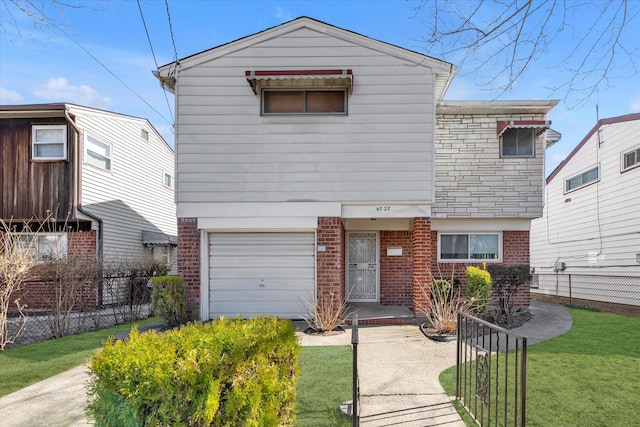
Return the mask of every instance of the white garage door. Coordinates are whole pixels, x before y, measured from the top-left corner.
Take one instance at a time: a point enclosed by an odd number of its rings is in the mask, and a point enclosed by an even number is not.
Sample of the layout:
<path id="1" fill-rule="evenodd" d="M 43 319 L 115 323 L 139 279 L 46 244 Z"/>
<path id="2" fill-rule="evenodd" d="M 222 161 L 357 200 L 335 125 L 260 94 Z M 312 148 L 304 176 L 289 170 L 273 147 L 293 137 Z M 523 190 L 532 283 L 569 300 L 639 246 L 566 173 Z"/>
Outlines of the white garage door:
<path id="1" fill-rule="evenodd" d="M 305 301 L 309 301 L 314 296 L 315 284 L 315 235 L 311 233 L 209 233 L 209 308 L 211 317 L 230 316 L 234 317 L 239 314 L 246 318 L 261 314 L 276 315 L 283 318 L 302 318 L 307 312 Z"/>

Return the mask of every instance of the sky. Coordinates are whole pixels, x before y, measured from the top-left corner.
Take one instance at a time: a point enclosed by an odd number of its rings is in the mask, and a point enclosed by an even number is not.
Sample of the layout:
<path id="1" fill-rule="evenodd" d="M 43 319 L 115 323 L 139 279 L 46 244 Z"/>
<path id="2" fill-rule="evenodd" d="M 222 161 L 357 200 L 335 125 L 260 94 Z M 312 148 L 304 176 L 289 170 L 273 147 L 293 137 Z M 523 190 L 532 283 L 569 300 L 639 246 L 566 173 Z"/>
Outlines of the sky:
<path id="1" fill-rule="evenodd" d="M 302 16 L 307 16 L 366 36 L 454 63 L 459 69 L 445 96 L 445 100 L 528 100 L 557 99 L 561 101 L 548 115 L 554 129 L 562 134 L 562 140 L 546 151 L 546 174 L 550 173 L 588 133 L 598 120 L 640 111 L 640 75 L 631 63 L 619 62 L 615 65 L 620 72 L 613 75 L 588 99 L 579 99 L 548 88 L 567 76 L 561 62 L 566 53 L 577 51 L 582 44 L 570 25 L 548 47 L 543 58 L 532 63 L 530 69 L 509 92 L 503 93 L 487 87 L 482 71 L 489 71 L 487 65 L 479 72 L 458 51 L 443 57 L 426 50 L 425 36 L 428 32 L 429 7 L 415 8 L 422 2 L 411 0 L 376 0 L 360 1 L 338 0 L 222 1 L 164 0 L 68 0 L 64 2 L 15 0 L 23 8 L 31 4 L 44 5 L 42 12 L 34 12 L 35 19 L 24 13 L 12 1 L 0 3 L 0 104 L 27 104 L 67 102 L 148 119 L 169 144 L 173 147 L 174 96 L 162 90 L 152 71 L 175 60 L 233 41 Z M 639 0 L 629 0 L 636 26 L 620 43 L 618 50 L 629 52 L 637 58 L 640 53 Z M 594 16 L 581 16 L 595 11 L 587 8 L 567 18 L 578 26 Z M 621 4 L 619 0 L 613 0 L 613 6 Z"/>

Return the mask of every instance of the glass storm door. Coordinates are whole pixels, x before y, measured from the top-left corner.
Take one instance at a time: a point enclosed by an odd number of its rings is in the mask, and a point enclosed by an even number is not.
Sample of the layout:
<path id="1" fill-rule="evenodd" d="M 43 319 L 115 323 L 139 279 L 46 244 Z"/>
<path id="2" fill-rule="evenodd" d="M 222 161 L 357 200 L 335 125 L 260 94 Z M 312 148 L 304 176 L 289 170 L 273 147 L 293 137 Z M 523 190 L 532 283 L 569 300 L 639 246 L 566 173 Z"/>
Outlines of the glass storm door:
<path id="1" fill-rule="evenodd" d="M 347 241 L 347 264 L 346 293 L 348 301 L 357 302 L 378 302 L 378 232 L 348 232 Z"/>

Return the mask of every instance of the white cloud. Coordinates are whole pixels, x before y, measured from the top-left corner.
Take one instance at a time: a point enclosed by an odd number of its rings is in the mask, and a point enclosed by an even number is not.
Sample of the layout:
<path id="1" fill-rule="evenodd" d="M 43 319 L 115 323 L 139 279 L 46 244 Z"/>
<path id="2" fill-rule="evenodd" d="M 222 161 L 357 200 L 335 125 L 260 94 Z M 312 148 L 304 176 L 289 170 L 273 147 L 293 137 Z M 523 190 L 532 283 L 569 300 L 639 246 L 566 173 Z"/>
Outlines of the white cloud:
<path id="1" fill-rule="evenodd" d="M 291 13 L 287 10 L 284 8 L 280 6 L 279 5 L 276 9 L 276 18 L 283 21 L 289 21 L 293 19 Z"/>
<path id="2" fill-rule="evenodd" d="M 14 104 L 22 102 L 23 96 L 18 92 L 6 89 L 4 87 L 0 87 L 0 104 Z"/>
<path id="3" fill-rule="evenodd" d="M 66 78 L 62 77 L 48 79 L 50 80 L 34 92 L 34 95 L 46 101 L 63 102 L 67 102 L 74 103 L 95 108 L 104 108 L 109 107 L 112 103 L 110 98 L 100 95 L 96 90 L 89 86 L 85 85 L 74 86 L 70 84 Z"/>

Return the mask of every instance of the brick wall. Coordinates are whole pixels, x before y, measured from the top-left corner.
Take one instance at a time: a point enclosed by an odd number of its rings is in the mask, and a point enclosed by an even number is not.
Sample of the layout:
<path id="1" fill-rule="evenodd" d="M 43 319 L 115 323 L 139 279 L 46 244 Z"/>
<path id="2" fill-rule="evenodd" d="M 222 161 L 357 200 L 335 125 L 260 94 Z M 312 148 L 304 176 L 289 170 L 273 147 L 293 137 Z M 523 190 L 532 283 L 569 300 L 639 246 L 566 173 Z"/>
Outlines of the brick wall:
<path id="1" fill-rule="evenodd" d="M 30 310 L 46 310 L 53 307 L 57 298 L 50 284 L 43 282 L 38 276 L 38 266 L 36 266 L 29 280 L 24 283 L 22 291 L 12 296 L 14 298 L 19 298 L 21 304 L 26 304 L 26 308 Z M 89 231 L 67 232 L 67 250 L 69 255 L 76 258 L 86 258 L 95 259 L 96 255 L 96 230 Z M 79 299 L 76 305 L 78 308 L 89 307 L 95 307 L 97 295 L 93 280 L 86 283 L 78 289 Z"/>
<path id="2" fill-rule="evenodd" d="M 400 305 L 409 307 L 413 305 L 413 252 L 412 235 L 411 231 L 380 231 L 380 303 L 383 305 Z M 402 247 L 402 256 L 387 256 L 386 247 Z"/>
<path id="3" fill-rule="evenodd" d="M 200 313 L 200 233 L 197 227 L 197 218 L 179 218 L 178 221 L 177 274 L 184 278 L 186 290 L 187 306 L 187 315 L 192 319 L 199 319 Z M 208 304 L 207 300 L 201 303 Z"/>
<path id="4" fill-rule="evenodd" d="M 510 265 L 529 264 L 529 231 L 503 231 L 502 235 L 503 255 L 503 265 Z M 436 278 L 443 278 L 451 280 L 453 278 L 459 279 L 462 286 L 466 285 L 466 266 L 482 267 L 482 263 L 439 263 L 437 260 L 437 231 L 431 231 L 431 242 L 433 250 L 431 257 L 431 264 L 433 273 Z M 528 284 L 521 287 L 519 291 L 512 299 L 515 305 L 522 306 L 529 306 L 530 302 L 530 287 Z M 493 297 L 491 305 L 497 305 L 497 297 Z"/>
<path id="5" fill-rule="evenodd" d="M 345 232 L 342 226 L 341 218 L 337 217 L 323 217 L 318 218 L 317 241 L 318 246 L 322 245 L 327 249 L 323 252 L 317 252 L 317 297 L 319 301 L 325 298 L 333 298 L 335 302 L 339 303 L 345 300 Z"/>
<path id="6" fill-rule="evenodd" d="M 431 222 L 430 218 L 419 217 L 421 218 L 414 218 L 413 224 L 412 237 L 413 268 L 413 302 L 411 307 L 414 312 L 417 311 L 416 307 L 427 305 L 430 293 L 431 279 L 431 263 L 433 248 L 430 237 L 431 235 Z"/>

